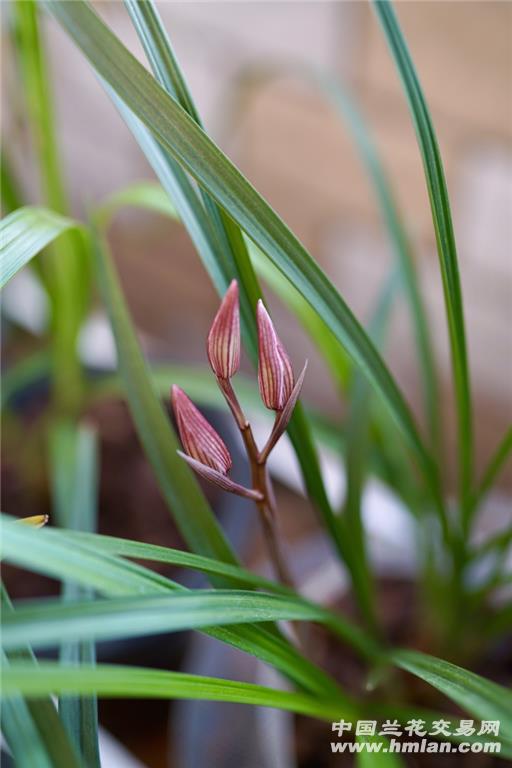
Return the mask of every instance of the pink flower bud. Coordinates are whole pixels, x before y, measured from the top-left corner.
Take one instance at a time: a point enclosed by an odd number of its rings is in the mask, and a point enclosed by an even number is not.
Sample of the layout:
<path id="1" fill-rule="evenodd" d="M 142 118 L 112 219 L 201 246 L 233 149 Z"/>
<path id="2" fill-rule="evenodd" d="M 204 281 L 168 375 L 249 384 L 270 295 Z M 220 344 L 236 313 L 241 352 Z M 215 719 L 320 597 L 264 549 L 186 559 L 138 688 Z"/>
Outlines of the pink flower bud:
<path id="1" fill-rule="evenodd" d="M 257 314 L 259 353 L 258 378 L 260 393 L 266 407 L 280 412 L 286 404 L 292 392 L 294 385 L 294 377 L 290 360 L 283 346 L 276 333 L 269 315 L 260 299 L 257 306 Z"/>
<path id="2" fill-rule="evenodd" d="M 201 463 L 225 475 L 231 467 L 232 463 L 230 454 L 222 439 L 195 406 L 179 386 L 173 385 L 171 392 L 171 401 L 178 429 L 183 446 L 187 454 Z"/>
<path id="3" fill-rule="evenodd" d="M 240 362 L 240 328 L 239 309 L 238 286 L 234 279 L 224 297 L 212 324 L 207 341 L 207 352 L 210 364 L 216 376 L 221 379 L 229 379 L 238 371 Z"/>

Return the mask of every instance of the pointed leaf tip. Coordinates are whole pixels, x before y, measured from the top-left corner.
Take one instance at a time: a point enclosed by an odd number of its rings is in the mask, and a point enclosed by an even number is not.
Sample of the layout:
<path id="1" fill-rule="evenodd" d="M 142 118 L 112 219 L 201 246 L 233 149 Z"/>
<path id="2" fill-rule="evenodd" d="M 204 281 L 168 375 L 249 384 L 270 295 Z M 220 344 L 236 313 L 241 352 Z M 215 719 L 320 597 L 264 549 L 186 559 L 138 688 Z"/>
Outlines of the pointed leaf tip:
<path id="1" fill-rule="evenodd" d="M 233 279 L 223 299 L 211 326 L 207 341 L 207 353 L 210 364 L 216 376 L 222 379 L 229 379 L 238 371 L 240 363 L 240 334 L 239 297 L 237 281 Z"/>
<path id="2" fill-rule="evenodd" d="M 290 396 L 294 386 L 294 377 L 290 360 L 276 332 L 270 317 L 261 299 L 257 303 L 258 345 L 259 343 L 258 380 L 261 397 L 266 407 L 273 410 L 280 411 L 284 408 Z"/>
<path id="3" fill-rule="evenodd" d="M 171 391 L 171 401 L 179 433 L 184 449 L 188 455 L 205 465 L 225 475 L 231 467 L 232 461 L 230 454 L 223 440 L 196 407 L 180 387 L 173 385 Z"/>

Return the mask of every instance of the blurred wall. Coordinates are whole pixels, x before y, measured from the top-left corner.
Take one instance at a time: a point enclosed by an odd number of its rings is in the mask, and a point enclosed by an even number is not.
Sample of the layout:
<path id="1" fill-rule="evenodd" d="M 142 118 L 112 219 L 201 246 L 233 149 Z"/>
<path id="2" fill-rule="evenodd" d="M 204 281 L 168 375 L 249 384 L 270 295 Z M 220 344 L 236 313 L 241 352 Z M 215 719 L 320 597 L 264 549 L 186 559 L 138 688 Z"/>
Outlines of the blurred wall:
<path id="1" fill-rule="evenodd" d="M 443 389 L 443 414 L 451 437 L 453 433 L 449 355 L 437 258 L 423 171 L 411 122 L 397 76 L 376 20 L 366 2 L 276 2 L 160 2 L 160 10 L 208 130 L 310 249 L 361 319 L 367 319 L 374 297 L 392 258 L 375 199 L 343 124 L 321 97 L 294 77 L 234 90 L 241 71 L 260 64 L 306 62 L 338 76 L 352 91 L 370 124 L 413 241 L 436 344 Z M 512 226 L 512 4 L 489 2 L 398 3 L 397 11 L 431 107 L 444 161 L 452 203 L 464 292 L 480 461 L 488 456 L 512 415 L 512 267 L 511 258 Z M 130 212 L 120 216 L 111 233 L 126 290 L 140 328 L 160 339 L 159 354 L 182 360 L 202 360 L 205 334 L 216 303 L 215 295 L 182 229 L 153 215 Z M 77 212 L 124 184 L 152 176 L 150 169 L 86 63 L 53 21 L 44 28 L 51 58 L 59 125 L 69 185 Z M 33 174 L 21 99 L 11 58 L 5 55 L 10 110 L 3 120 L 28 194 L 37 200 L 37 181 Z M 420 406 L 420 389 L 408 315 L 403 305 L 396 311 L 387 359 L 415 408 Z M 310 398 L 337 413 L 338 407 L 322 365 L 282 309 L 275 306 L 284 336 L 298 366 L 306 349 L 314 360 L 306 391 Z M 142 54 L 122 3 L 94 3 L 107 21 L 138 56 Z"/>

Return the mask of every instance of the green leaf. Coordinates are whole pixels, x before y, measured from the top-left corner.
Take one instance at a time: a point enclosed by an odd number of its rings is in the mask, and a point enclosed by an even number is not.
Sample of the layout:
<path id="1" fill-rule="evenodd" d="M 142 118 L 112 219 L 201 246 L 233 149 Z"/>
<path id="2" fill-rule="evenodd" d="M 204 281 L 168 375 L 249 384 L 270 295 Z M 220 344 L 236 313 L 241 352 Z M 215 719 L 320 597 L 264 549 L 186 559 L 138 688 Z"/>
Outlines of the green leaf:
<path id="1" fill-rule="evenodd" d="M 125 0 L 125 5 L 129 12 L 153 72 L 162 86 L 183 108 L 199 126 L 203 127 L 202 122 L 162 22 L 154 3 L 150 0 L 143 2 L 136 0 Z"/>
<path id="2" fill-rule="evenodd" d="M 71 533 L 49 528 L 35 530 L 28 526 L 20 525 L 2 514 L 2 526 L 1 549 L 2 557 L 20 567 L 58 579 L 72 581 L 108 595 L 124 595 L 155 591 L 159 589 L 171 590 L 179 588 L 171 580 L 121 559 L 98 553 L 93 549 L 73 539 L 73 546 L 67 538 Z"/>
<path id="3" fill-rule="evenodd" d="M 433 730 L 437 721 L 442 720 L 453 720 L 453 712 L 442 712 L 406 704 L 396 704 L 384 701 L 369 704 L 370 714 L 380 721 L 396 718 L 403 726 L 412 719 L 422 720 L 425 724 L 423 727 L 427 732 Z M 438 740 L 446 740 L 456 744 L 463 742 L 473 743 L 478 742 L 484 744 L 490 743 L 495 744 L 497 740 L 493 734 L 479 735 L 475 729 L 475 733 L 470 736 L 465 736 L 452 733 L 448 736 L 440 736 Z M 512 757 L 512 744 L 505 742 L 500 736 L 500 751 L 494 754 L 503 759 Z"/>
<path id="4" fill-rule="evenodd" d="M 471 399 L 462 294 L 455 241 L 446 181 L 441 157 L 432 121 L 417 74 L 390 0 L 374 0 L 374 5 L 396 65 L 406 94 L 413 120 L 424 167 L 432 214 L 442 278 L 449 333 L 456 400 L 458 423 L 458 444 L 461 500 L 464 523 L 469 524 L 467 504 L 472 481 L 473 437 Z"/>
<path id="5" fill-rule="evenodd" d="M 96 693 L 109 698 L 116 697 L 178 699 L 189 699 L 205 701 L 231 702 L 276 708 L 307 715 L 321 719 L 330 720 L 341 715 L 348 717 L 354 714 L 356 709 L 325 698 L 308 696 L 295 692 L 277 690 L 249 683 L 160 670 L 123 666 L 100 665 L 64 668 L 51 662 L 42 662 L 36 673 L 20 663 L 3 670 L 3 695 L 10 697 L 21 691 L 32 696 L 40 696 L 47 692 L 62 693 L 66 692 L 87 694 Z"/>
<path id="6" fill-rule="evenodd" d="M 235 87 L 240 90 L 285 76 L 302 79 L 323 95 L 343 122 L 353 142 L 373 189 L 383 222 L 387 230 L 396 257 L 397 267 L 401 275 L 403 288 L 409 305 L 421 371 L 425 406 L 433 447 L 438 446 L 440 433 L 437 381 L 434 357 L 425 308 L 420 288 L 411 245 L 403 219 L 395 201 L 392 187 L 365 119 L 351 95 L 335 78 L 307 66 L 301 61 L 289 65 L 273 64 L 250 66 L 238 76 Z M 321 341 L 327 334 L 324 330 L 315 337 L 315 341 Z M 317 316 L 324 329 L 322 317 Z M 329 350 L 321 348 L 324 355 Z"/>
<path id="7" fill-rule="evenodd" d="M 51 458 L 53 481 L 53 503 L 55 519 L 64 527 L 74 530 L 91 532 L 96 528 L 97 508 L 97 453 L 96 434 L 86 426 L 76 427 L 73 423 L 57 422 L 51 433 Z M 78 697 L 64 696 L 59 699 L 59 717 L 88 768 L 100 767 L 98 737 L 98 719 L 97 702 L 95 696 L 84 696 Z M 60 651 L 60 663 L 87 663 L 94 666 L 96 655 L 93 641 L 62 643 Z M 68 579 L 63 586 L 62 600 L 66 602 L 82 597 L 91 601 L 93 595 L 92 589 L 81 587 Z"/>
<path id="8" fill-rule="evenodd" d="M 489 491 L 491 490 L 496 479 L 503 467 L 512 450 L 512 427 L 509 427 L 501 441 L 498 445 L 476 489 L 471 502 L 471 512 L 476 511 L 479 507 Z"/>
<path id="9" fill-rule="evenodd" d="M 176 208 L 189 234 L 221 297 L 233 278 L 238 278 L 239 284 L 242 325 L 249 355 L 254 365 L 257 359 L 257 348 L 254 307 L 261 293 L 247 255 L 248 242 L 232 219 L 220 209 L 204 190 L 202 195 L 206 212 L 201 206 L 184 172 L 163 147 L 159 145 L 140 121 L 139 121 L 107 85 L 107 89 L 167 192 L 176 204 Z M 298 403 L 288 428 L 288 432 L 298 459 L 307 493 L 322 515 L 329 533 L 334 538 L 338 551 L 343 552 L 337 537 L 333 511 L 329 503 L 322 478 L 318 456 L 314 444 L 310 426 L 302 410 L 302 405 Z M 182 92 L 185 85 L 174 59 L 172 51 L 152 4 L 130 3 L 130 7 L 149 54 L 155 54 L 160 61 L 160 56 L 167 56 L 169 69 L 158 73 L 162 83 L 174 85 L 176 95 Z M 197 115 L 192 108 L 193 119 L 197 121 Z"/>
<path id="10" fill-rule="evenodd" d="M 64 3 L 49 0 L 45 4 L 83 51 L 101 76 L 153 134 L 160 143 L 208 192 L 241 227 L 306 299 L 323 317 L 340 343 L 345 347 L 385 399 L 414 452 L 434 492 L 438 496 L 433 462 L 420 437 L 409 408 L 390 373 L 362 328 L 346 304 L 312 258 L 274 212 L 240 173 L 177 103 L 173 101 L 84 2 Z"/>
<path id="11" fill-rule="evenodd" d="M 255 244 L 247 239 L 247 244 L 252 262 L 259 277 L 263 280 L 298 319 L 324 358 L 335 383 L 341 392 L 345 392 L 348 384 L 350 369 L 350 359 L 329 328 L 320 315 L 289 282 L 284 276 Z"/>
<path id="12" fill-rule="evenodd" d="M 95 576 L 94 571 L 101 558 L 101 553 L 170 564 L 191 569 L 210 575 L 219 575 L 242 587 L 254 587 L 278 593 L 295 594 L 287 587 L 243 568 L 206 557 L 179 550 L 132 540 L 78 531 L 72 531 L 50 528 L 35 538 L 18 532 L 19 525 L 14 531 L 7 524 L 2 549 L 5 557 L 20 566 L 48 574 L 56 578 L 69 578 L 108 594 L 125 594 L 140 590 L 140 579 L 130 580 L 128 572 L 119 572 L 126 564 L 123 560 L 106 558 L 105 567 L 101 574 Z M 158 583 L 172 589 L 179 588 L 175 583 L 163 577 Z M 158 575 L 144 569 L 136 572 L 152 578 Z M 69 553 L 78 547 L 78 553 L 75 563 Z M 116 590 L 121 584 L 121 591 Z M 93 552 L 93 558 L 88 557 Z"/>
<path id="13" fill-rule="evenodd" d="M 4 287 L 9 280 L 35 256 L 48 245 L 65 232 L 77 227 L 76 222 L 41 207 L 24 207 L 10 214 L 1 221 L 0 226 L 1 258 L 0 281 L 0 289 Z"/>
<path id="14" fill-rule="evenodd" d="M 297 317 L 324 357 L 341 391 L 346 392 L 350 367 L 350 360 L 323 320 L 254 244 L 246 238 L 246 243 L 256 271 Z M 291 426 L 291 435 L 299 460 L 302 460 L 307 491 L 322 513 L 327 528 L 344 560 L 343 544 L 337 532 L 336 519 L 326 497 L 317 457 L 312 454 L 312 439 L 327 442 L 329 447 L 339 453 L 343 437 L 340 427 L 324 422 L 321 426 L 318 416 L 306 407 L 304 425 L 300 424 L 302 417 L 300 410 Z M 152 368 L 152 378 L 162 395 L 167 395 L 170 381 L 182 386 L 194 400 L 225 409 L 227 405 L 209 371 L 178 366 Z M 104 227 L 122 204 L 145 208 L 179 220 L 178 212 L 170 202 L 169 197 L 162 187 L 152 182 L 133 185 L 116 193 L 103 204 L 97 213 Z M 385 482 L 390 482 L 394 491 L 402 495 L 404 482 L 398 486 L 396 481 L 410 476 L 409 461 L 401 461 L 400 472 L 390 472 L 391 442 L 396 440 L 396 434 L 388 425 L 390 417 L 379 408 L 379 429 L 384 433 L 382 438 L 388 446 L 384 456 L 380 451 L 378 463 L 373 459 L 372 467 Z M 239 373 L 236 379 L 236 389 L 242 400 L 268 418 L 268 412 L 262 405 L 257 387 Z M 120 390 L 115 377 L 109 377 L 92 385 L 96 395 L 100 397 Z"/>
<path id="15" fill-rule="evenodd" d="M 32 717 L 27 703 L 21 695 L 14 695 L 9 699 L 2 702 L 1 713 L 1 723 L 2 731 L 18 768 L 52 768 L 51 762 Z"/>
<path id="16" fill-rule="evenodd" d="M 420 678 L 441 692 L 468 712 L 480 719 L 497 720 L 501 723 L 500 734 L 512 743 L 512 693 L 501 686 L 453 664 L 415 651 L 407 650 L 396 650 L 391 653 L 391 658 L 394 664 Z"/>
<path id="17" fill-rule="evenodd" d="M 34 648 L 50 647 L 65 641 L 92 639 L 98 640 L 139 636 L 156 633 L 247 623 L 255 623 L 292 620 L 322 622 L 345 640 L 355 645 L 365 652 L 375 656 L 377 649 L 358 628 L 319 606 L 296 597 L 239 590 L 196 590 L 192 592 L 178 592 L 170 595 L 148 594 L 91 601 L 76 601 L 72 603 L 50 600 L 17 606 L 14 614 L 6 617 L 3 625 L 2 644 L 5 649 L 17 648 L 28 635 Z"/>
<path id="18" fill-rule="evenodd" d="M 153 182 L 144 181 L 127 186 L 109 196 L 101 205 L 96 214 L 105 228 L 117 211 L 125 207 L 134 207 L 146 209 L 169 217 L 177 221 L 181 221 L 177 210 L 169 196 L 160 185 Z"/>
<path id="19" fill-rule="evenodd" d="M 297 456 L 308 495 L 316 505 L 324 520 L 328 532 L 332 538 L 340 555 L 344 559 L 343 543 L 340 538 L 334 514 L 326 493 L 322 478 L 318 456 L 314 445 L 311 419 L 303 411 L 300 402 L 296 407 L 288 431 Z M 326 326 L 316 313 L 270 264 L 271 270 L 274 275 L 273 286 L 280 285 L 282 298 L 289 302 L 294 295 L 300 302 L 298 306 L 305 325 L 315 333 L 315 340 L 328 355 L 331 368 L 336 371 L 339 379 L 343 365 L 346 369 L 346 356 Z M 136 204 L 140 190 L 140 203 L 143 207 L 152 208 L 175 218 L 178 212 L 168 201 L 165 193 L 162 189 L 159 196 L 156 187 L 151 192 L 145 187 L 128 189 L 127 196 L 129 204 Z M 98 210 L 97 216 L 103 227 L 108 224 L 108 219 L 117 209 L 117 200 L 124 197 L 122 192 L 110 199 Z M 155 167 L 164 184 L 169 175 L 165 160 L 162 156 Z M 147 147 L 148 136 L 143 136 L 142 147 L 146 146 L 146 153 L 150 158 L 159 157 L 161 153 L 157 146 Z M 249 340 L 253 361 L 256 360 L 256 343 L 254 332 L 250 331 Z M 203 260 L 215 283 L 215 273 L 208 264 L 216 258 L 212 253 L 211 257 Z M 248 239 L 247 244 L 252 257 L 256 254 L 263 255 Z M 237 392 L 244 385 L 242 376 L 237 376 L 236 385 Z M 247 326 L 254 326 L 254 312 L 251 311 Z M 210 380 L 206 380 L 204 385 L 206 390 L 211 389 L 211 375 Z M 180 383 L 170 376 L 166 385 L 168 391 L 169 381 Z M 223 398 L 218 398 L 219 405 L 226 407 Z M 184 220 L 185 226 L 194 226 L 191 222 Z M 202 399 L 204 393 L 200 391 L 198 399 Z M 244 304 L 244 295 L 242 294 L 240 303 Z M 220 291 L 221 283 L 216 286 Z M 200 242 L 196 246 L 199 251 Z M 256 399 L 261 403 L 258 395 Z"/>
<path id="20" fill-rule="evenodd" d="M 21 567 L 59 579 L 72 579 L 83 586 L 93 588 L 102 594 L 110 596 L 182 592 L 189 593 L 185 588 L 150 570 L 97 550 L 77 541 L 64 538 L 72 534 L 50 529 L 34 530 L 29 527 L 10 522 L 6 516 L 2 516 L 2 528 L 1 547 L 5 559 Z M 307 660 L 281 636 L 259 625 L 210 629 L 206 633 L 260 659 L 276 668 L 306 689 L 320 693 L 329 692 L 334 695 L 341 695 L 338 686 L 320 669 Z"/>
<path id="21" fill-rule="evenodd" d="M 220 247 L 219 262 L 223 267 L 225 276 L 230 283 L 233 278 L 238 279 L 242 320 L 243 326 L 250 340 L 250 345 L 255 353 L 256 335 L 255 310 L 257 301 L 261 296 L 261 290 L 256 279 L 244 239 L 239 227 L 225 213 L 205 190 L 201 189 L 201 197 L 217 243 Z M 200 118 L 155 5 L 152 1 L 124 0 L 145 51 L 156 79 L 168 94 L 176 100 L 199 127 L 203 128 Z M 224 287 L 219 293 L 224 294 Z"/>
<path id="22" fill-rule="evenodd" d="M 79 533 L 66 533 L 64 541 L 71 546 L 82 543 L 99 551 L 120 556 L 170 564 L 195 570 L 208 575 L 216 575 L 238 582 L 241 586 L 259 588 L 278 593 L 290 594 L 290 589 L 280 583 L 271 581 L 248 570 L 210 558 L 170 548 L 138 541 L 95 534 Z"/>
<path id="23" fill-rule="evenodd" d="M 108 310 L 116 342 L 119 368 L 124 381 L 128 401 L 143 446 L 157 478 L 160 488 L 179 529 L 190 548 L 198 553 L 216 557 L 227 562 L 236 563 L 236 559 L 212 513 L 193 473 L 176 453 L 180 447 L 168 417 L 152 386 L 148 371 L 138 343 L 105 241 L 98 234 L 94 239 L 94 252 L 101 291 Z"/>
<path id="24" fill-rule="evenodd" d="M 181 167 L 157 142 L 141 121 L 131 112 L 109 87 L 105 88 L 131 131 L 172 202 L 172 206 L 176 211 L 183 223 L 203 264 L 210 275 L 218 291 L 223 295 L 230 281 L 224 253 L 220 247 L 212 227 L 196 190 Z M 104 227 L 102 212 L 100 208 L 100 222 Z"/>
<path id="25" fill-rule="evenodd" d="M 158 574 L 115 557 L 96 552 L 94 546 L 81 543 L 70 548 L 66 534 L 49 530 L 32 531 L 28 527 L 6 522 L 3 526 L 2 551 L 4 558 L 19 565 L 59 578 L 74 578 L 77 582 L 114 595 L 131 595 L 144 592 L 144 597 L 153 598 L 155 592 L 180 590 L 176 597 L 198 599 L 201 611 L 220 596 L 223 592 L 190 593 Z M 234 616 L 239 607 L 242 611 L 254 609 L 259 599 L 268 600 L 270 612 L 277 610 L 278 603 L 283 609 L 283 614 L 275 620 L 285 619 L 284 610 L 297 611 L 298 615 L 289 618 L 307 617 L 323 622 L 341 637 L 367 655 L 380 657 L 380 652 L 371 639 L 355 625 L 336 614 L 290 593 L 267 595 L 239 590 L 224 593 Z M 52 611 L 61 611 L 66 615 L 67 604 L 50 607 Z M 173 621 L 173 617 L 158 616 L 157 610 L 155 621 Z M 225 617 L 217 614 L 212 625 L 220 625 Z M 98 564 L 103 562 L 104 566 L 98 574 Z M 95 611 L 93 603 L 85 611 Z M 30 610 L 45 610 L 33 605 Z M 204 605 L 201 601 L 201 596 L 206 595 Z M 256 603 L 251 603 L 250 595 L 255 598 Z M 119 611 L 123 614 L 122 600 Z M 261 619 L 256 616 L 255 621 L 272 619 Z"/>
<path id="26" fill-rule="evenodd" d="M 203 498 L 195 479 L 186 465 L 177 455 L 178 444 L 169 422 L 154 391 L 132 328 L 129 316 L 120 290 L 115 272 L 104 243 L 97 237 L 94 241 L 101 288 L 109 311 L 117 345 L 120 369 L 125 381 L 127 396 L 143 444 L 154 469 L 162 490 L 182 534 L 195 552 L 235 563 L 235 559 Z M 311 456 L 310 464 L 315 460 Z"/>
<path id="27" fill-rule="evenodd" d="M 0 180 L 1 200 L 2 212 L 4 216 L 21 207 L 23 203 L 18 181 L 15 174 L 12 169 L 10 161 L 4 147 L 0 152 Z"/>
<path id="28" fill-rule="evenodd" d="M 7 701 L 2 701 L 1 712 L 1 722 L 2 732 L 13 754 L 17 768 L 82 768 L 82 764 L 60 721 L 57 711 L 50 697 L 26 698 L 17 693 Z M 11 664 L 20 663 L 33 674 L 37 667 L 37 662 L 30 647 L 25 645 L 18 650 L 6 654 L 2 653 L 2 668 L 8 669 Z M 0 584 L 0 593 L 3 618 L 13 610 L 11 602 L 3 584 Z"/>
<path id="29" fill-rule="evenodd" d="M 406 765 L 398 753 L 389 752 L 389 742 L 385 737 L 379 736 L 358 736 L 357 741 L 358 745 L 372 745 L 368 747 L 363 746 L 361 751 L 356 752 L 356 764 L 357 768 L 400 768 Z M 376 745 L 380 745 L 379 749 Z"/>
<path id="30" fill-rule="evenodd" d="M 54 363 L 52 380 L 56 401 L 61 409 L 73 413 L 79 406 L 82 393 L 81 369 L 78 358 L 76 344 L 78 332 L 89 305 L 91 281 L 89 254 L 83 239 L 75 230 L 70 229 L 52 245 L 43 256 L 40 272 L 49 294 L 52 319 L 52 340 Z M 26 0 L 12 5 L 16 36 L 15 48 L 22 80 L 30 131 L 40 178 L 40 201 L 58 214 L 67 216 L 70 211 L 61 170 L 59 146 L 55 126 L 52 92 L 45 52 L 44 41 L 39 28 L 39 9 L 36 0 Z"/>
<path id="31" fill-rule="evenodd" d="M 366 536 L 362 515 L 362 499 L 366 477 L 370 446 L 370 427 L 372 395 L 368 382 L 360 372 L 356 372 L 350 393 L 350 402 L 346 428 L 347 445 L 345 462 L 346 470 L 346 494 L 339 522 L 341 534 L 350 545 L 347 549 L 347 556 L 350 560 L 352 577 L 359 608 L 367 624 L 374 632 L 378 632 L 378 623 L 375 601 L 375 587 L 368 557 Z M 369 324 L 369 332 L 377 345 L 381 346 L 388 327 L 397 286 L 397 273 L 395 269 L 380 291 L 375 309 Z"/>

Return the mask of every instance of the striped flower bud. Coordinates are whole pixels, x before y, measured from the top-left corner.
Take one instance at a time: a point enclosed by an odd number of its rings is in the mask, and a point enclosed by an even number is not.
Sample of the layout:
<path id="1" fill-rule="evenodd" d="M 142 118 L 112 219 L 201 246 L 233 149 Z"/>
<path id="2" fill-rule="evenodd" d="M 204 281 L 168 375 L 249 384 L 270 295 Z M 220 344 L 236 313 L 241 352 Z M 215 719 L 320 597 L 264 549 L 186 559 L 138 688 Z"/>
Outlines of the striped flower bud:
<path id="1" fill-rule="evenodd" d="M 207 341 L 207 352 L 210 364 L 218 379 L 229 379 L 238 371 L 240 362 L 240 327 L 238 285 L 234 279 L 224 297 L 212 324 Z"/>
<path id="2" fill-rule="evenodd" d="M 292 392 L 294 385 L 294 377 L 290 360 L 283 346 L 276 333 L 269 315 L 260 299 L 257 306 L 258 341 L 259 345 L 258 380 L 261 397 L 266 407 L 276 411 L 281 411 L 286 404 Z"/>
<path id="3" fill-rule="evenodd" d="M 221 438 L 179 386 L 173 385 L 171 392 L 171 401 L 182 444 L 187 454 L 202 464 L 211 468 L 225 476 L 232 464 L 232 460 L 229 451 Z"/>

